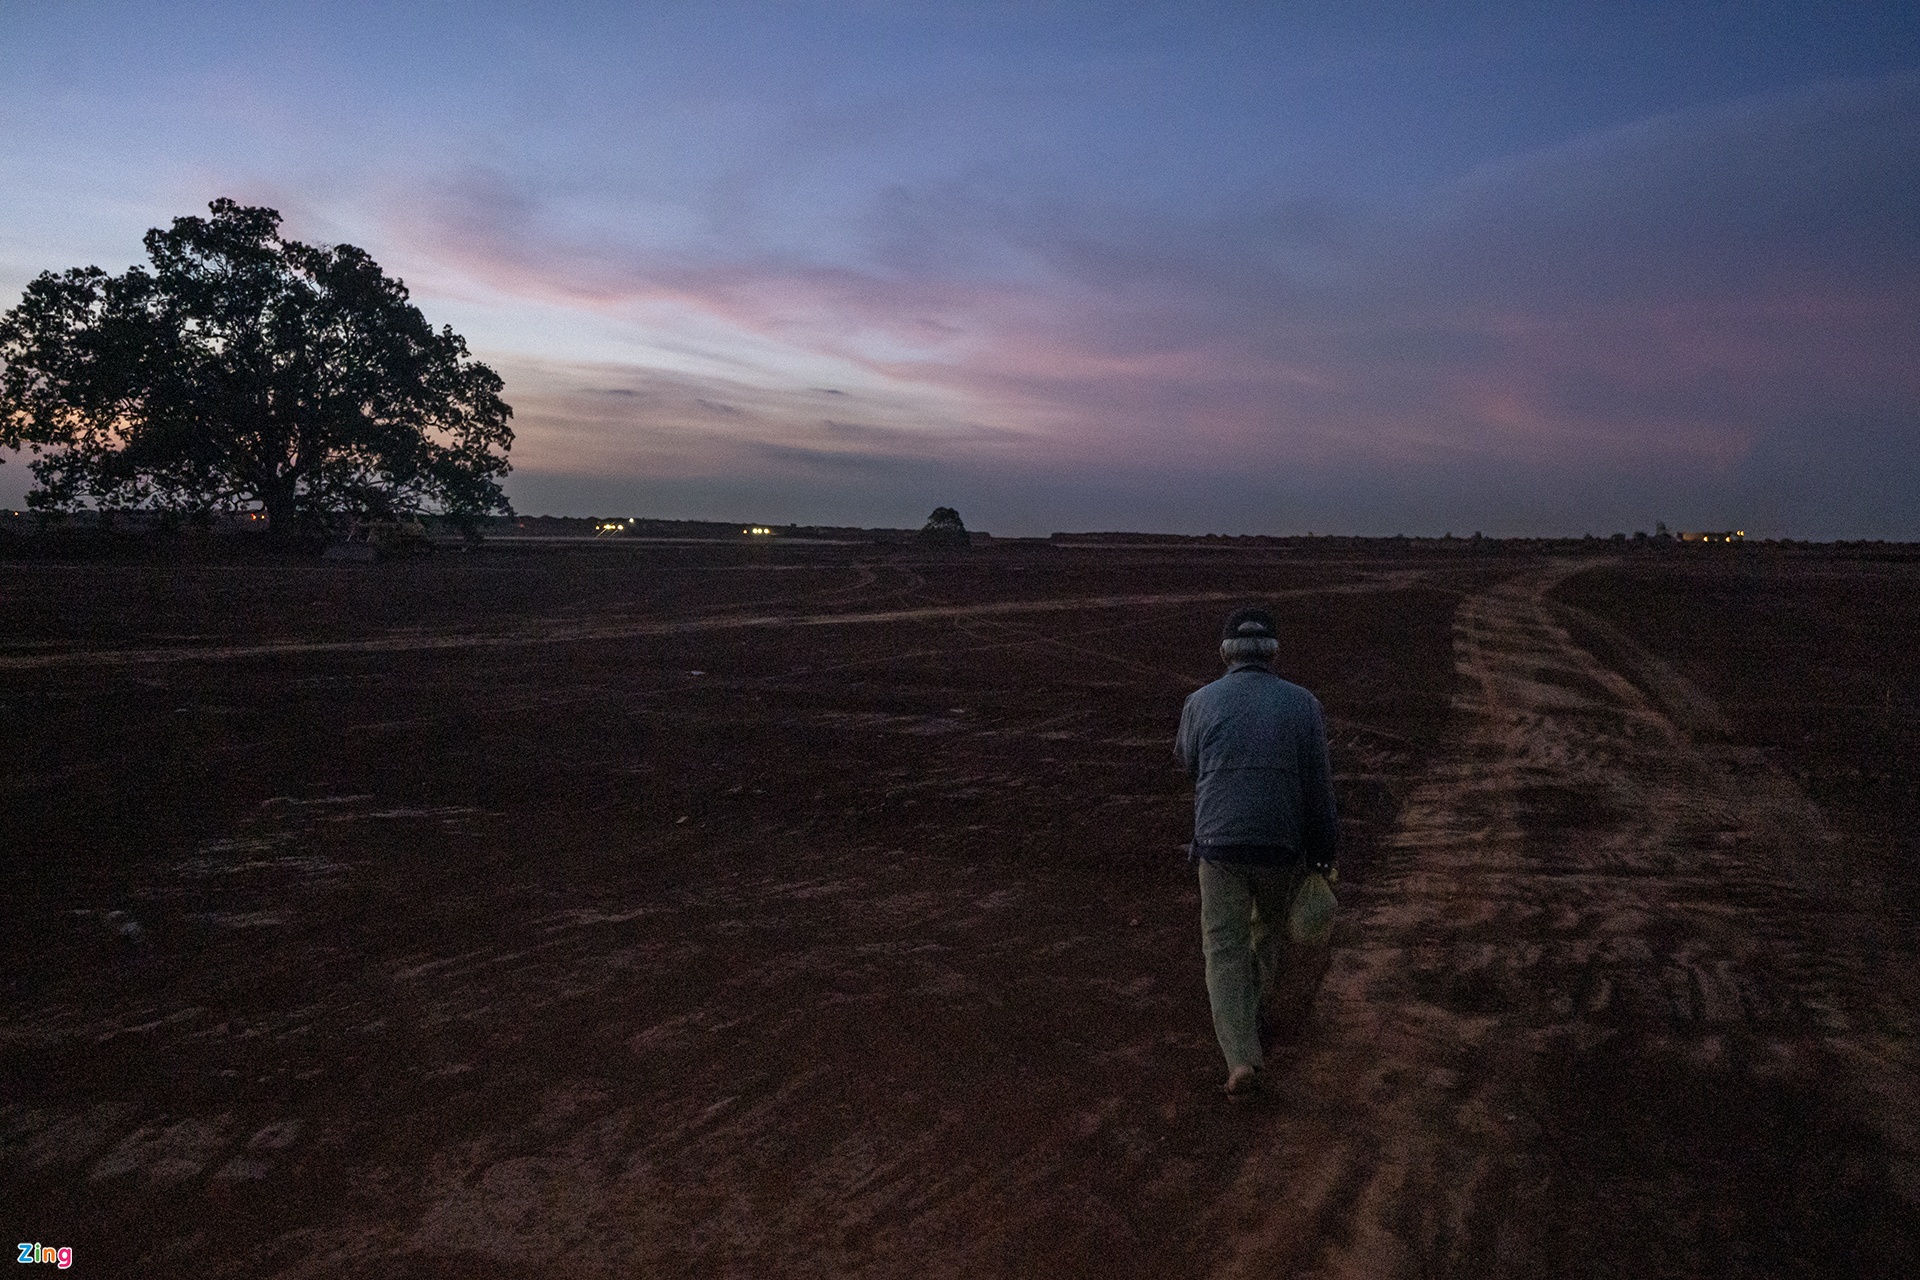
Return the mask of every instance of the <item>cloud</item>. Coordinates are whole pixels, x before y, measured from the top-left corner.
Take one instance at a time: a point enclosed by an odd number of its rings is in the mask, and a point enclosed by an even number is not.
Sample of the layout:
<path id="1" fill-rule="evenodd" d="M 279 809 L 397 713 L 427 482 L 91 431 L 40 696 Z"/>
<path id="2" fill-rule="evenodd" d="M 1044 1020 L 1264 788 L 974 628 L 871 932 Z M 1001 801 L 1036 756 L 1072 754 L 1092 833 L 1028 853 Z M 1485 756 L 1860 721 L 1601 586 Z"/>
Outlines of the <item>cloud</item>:
<path id="1" fill-rule="evenodd" d="M 794 464 L 875 470 L 936 458 L 990 458 L 1022 442 L 1020 434 L 958 419 L 928 420 L 919 401 L 870 392 L 766 386 L 750 382 L 667 371 L 643 365 L 589 364 L 510 357 L 499 362 L 516 406 L 516 471 L 549 474 L 592 472 L 687 478 L 791 474 Z M 872 415 L 869 422 L 848 417 L 854 413 Z"/>
<path id="2" fill-rule="evenodd" d="M 1889 267 L 1910 273 L 1920 238 L 1920 206 L 1910 196 L 1920 165 L 1920 75 L 1906 73 L 1869 81 L 1838 81 L 1645 120 L 1481 167 L 1439 192 L 1429 234 L 1408 246 L 1437 269 L 1431 284 L 1457 296 L 1495 300 L 1548 285 L 1576 297 L 1598 300 L 1793 287 L 1809 276 L 1867 284 Z"/>
<path id="3" fill-rule="evenodd" d="M 996 186 L 990 177 L 881 190 L 861 226 L 870 250 L 853 263 L 716 243 L 677 249 L 564 226 L 559 210 L 500 178 L 465 172 L 396 224 L 414 246 L 448 269 L 510 294 L 650 324 L 666 308 L 705 316 L 741 341 L 804 354 L 861 376 L 863 405 L 822 405 L 835 388 L 752 374 L 712 383 L 639 370 L 618 414 L 562 385 L 600 370 L 509 375 L 537 407 L 523 436 L 524 465 L 544 471 L 606 467 L 655 478 L 865 474 L 879 487 L 902 467 L 929 467 L 1009 492 L 1162 493 L 1194 523 L 1254 517 L 1262 496 L 1323 494 L 1392 520 L 1384 493 L 1431 525 L 1555 528 L 1555 510 L 1625 527 L 1766 507 L 1784 532 L 1913 529 L 1920 506 L 1920 372 L 1920 76 L 1833 83 L 1638 122 L 1481 167 L 1413 201 L 1370 207 L 1314 192 L 1253 193 L 1188 214 L 1094 206 L 1057 191 Z"/>

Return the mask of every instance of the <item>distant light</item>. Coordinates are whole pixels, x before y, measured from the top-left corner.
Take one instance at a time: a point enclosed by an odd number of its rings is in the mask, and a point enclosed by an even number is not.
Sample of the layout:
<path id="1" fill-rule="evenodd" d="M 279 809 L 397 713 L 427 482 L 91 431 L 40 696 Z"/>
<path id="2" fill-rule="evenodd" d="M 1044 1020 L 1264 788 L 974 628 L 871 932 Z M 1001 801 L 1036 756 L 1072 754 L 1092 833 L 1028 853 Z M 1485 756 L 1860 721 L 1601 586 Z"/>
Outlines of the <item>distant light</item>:
<path id="1" fill-rule="evenodd" d="M 743 534 L 755 536 L 770 536 L 774 534 L 774 529 L 770 527 L 760 526 L 750 526 L 742 529 Z"/>

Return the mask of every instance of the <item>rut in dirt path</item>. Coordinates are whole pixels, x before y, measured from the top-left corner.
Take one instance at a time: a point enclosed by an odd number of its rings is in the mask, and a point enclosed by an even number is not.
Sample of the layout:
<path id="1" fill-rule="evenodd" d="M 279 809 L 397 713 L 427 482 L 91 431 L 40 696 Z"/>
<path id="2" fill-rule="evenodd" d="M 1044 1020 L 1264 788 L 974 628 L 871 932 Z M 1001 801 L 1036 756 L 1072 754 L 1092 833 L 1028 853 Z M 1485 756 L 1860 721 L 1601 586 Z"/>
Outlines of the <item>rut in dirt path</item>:
<path id="1" fill-rule="evenodd" d="M 509 648 L 645 638 L 731 630 L 889 624 L 1236 601 L 1246 598 L 1245 590 L 1176 593 L 1142 593 L 1000 601 L 974 604 L 931 604 L 862 611 L 724 615 L 583 625 L 569 621 L 542 621 L 499 632 L 407 630 L 361 639 L 189 645 L 140 648 L 88 649 L 0 656 L 0 671 L 238 660 L 331 653 L 381 653 Z M 1361 576 L 1356 581 L 1263 593 L 1266 599 L 1282 599 L 1403 590 L 1417 580 L 1418 573 L 1400 571 Z"/>
<path id="2" fill-rule="evenodd" d="M 1340 944 L 1306 1048 L 1272 1062 L 1281 1087 L 1267 1152 L 1247 1162 L 1219 1233 L 1233 1238 L 1215 1273 L 1353 1276 L 1620 1273 L 1621 1266 L 1691 1274 L 1761 1274 L 1827 1248 L 1861 1247 L 1846 1214 L 1913 1221 L 1916 1083 L 1911 996 L 1897 990 L 1883 917 L 1850 885 L 1819 811 L 1759 755 L 1719 743 L 1712 704 L 1646 654 L 1623 649 L 1634 679 L 1608 668 L 1575 642 L 1545 592 L 1581 565 L 1532 571 L 1463 601 L 1456 613 L 1454 722 L 1434 767 L 1405 803 L 1387 858 L 1350 897 Z M 1910 1237 L 1857 1260 L 1866 1274 L 1913 1243 Z"/>

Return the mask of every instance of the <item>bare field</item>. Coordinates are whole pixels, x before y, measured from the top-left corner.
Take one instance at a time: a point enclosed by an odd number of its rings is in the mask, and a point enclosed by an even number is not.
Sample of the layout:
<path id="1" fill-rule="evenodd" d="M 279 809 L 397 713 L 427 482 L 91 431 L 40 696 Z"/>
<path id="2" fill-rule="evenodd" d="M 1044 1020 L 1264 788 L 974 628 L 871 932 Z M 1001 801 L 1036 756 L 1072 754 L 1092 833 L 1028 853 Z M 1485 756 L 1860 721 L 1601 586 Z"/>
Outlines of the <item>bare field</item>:
<path id="1" fill-rule="evenodd" d="M 1912 660 L 1920 566 L 1753 554 L 1620 560 L 1001 546 L 951 558 L 846 546 L 650 546 L 492 549 L 385 565 L 0 565 L 0 870 L 11 907 L 0 1023 L 0 1201 L 16 1238 L 70 1246 L 93 1275 L 270 1277 L 636 1276 L 1904 1275 L 1920 1270 Z M 1271 601 L 1284 623 L 1283 669 L 1327 706 L 1343 817 L 1343 923 L 1317 1014 L 1269 1055 L 1276 1087 L 1248 1103 L 1223 1101 L 1201 975 L 1196 892 L 1181 855 L 1191 796 L 1169 753 L 1181 698 L 1213 674 L 1217 619 L 1243 598 Z"/>

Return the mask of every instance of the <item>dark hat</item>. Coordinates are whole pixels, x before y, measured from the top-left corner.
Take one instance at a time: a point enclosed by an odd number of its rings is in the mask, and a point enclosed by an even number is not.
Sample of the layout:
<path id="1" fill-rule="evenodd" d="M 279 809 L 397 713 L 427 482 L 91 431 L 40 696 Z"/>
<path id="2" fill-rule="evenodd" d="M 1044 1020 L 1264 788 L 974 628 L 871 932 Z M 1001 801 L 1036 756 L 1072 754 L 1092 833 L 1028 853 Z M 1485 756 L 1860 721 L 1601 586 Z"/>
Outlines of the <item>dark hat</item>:
<path id="1" fill-rule="evenodd" d="M 1221 638 L 1223 642 L 1239 639 L 1277 639 L 1277 633 L 1273 617 L 1268 610 L 1255 606 L 1248 606 L 1236 610 L 1228 616 L 1223 627 Z"/>

